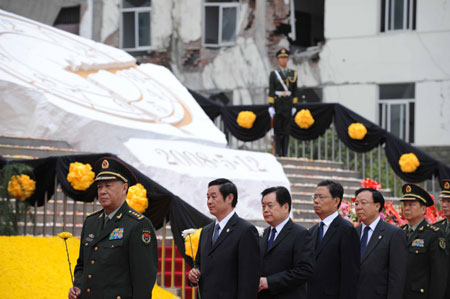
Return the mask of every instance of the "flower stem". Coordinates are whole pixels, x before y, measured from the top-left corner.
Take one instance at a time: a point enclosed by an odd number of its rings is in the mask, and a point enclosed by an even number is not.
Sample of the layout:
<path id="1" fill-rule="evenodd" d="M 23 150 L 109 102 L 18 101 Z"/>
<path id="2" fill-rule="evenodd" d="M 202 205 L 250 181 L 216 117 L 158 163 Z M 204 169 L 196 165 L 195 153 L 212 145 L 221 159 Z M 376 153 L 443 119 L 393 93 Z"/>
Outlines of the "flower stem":
<path id="1" fill-rule="evenodd" d="M 191 248 L 191 250 L 193 261 L 193 267 L 196 268 L 196 256 L 194 256 L 193 247 L 192 245 L 191 234 L 187 235 L 189 236 L 189 240 Z M 200 291 L 199 289 L 199 285 L 197 284 L 198 287 L 197 288 L 198 298 L 201 299 Z"/>
<path id="2" fill-rule="evenodd" d="M 71 269 L 71 264 L 70 260 L 69 255 L 67 244 L 67 240 L 65 238 L 64 241 L 66 249 L 67 256 L 68 260 L 69 268 L 69 273 L 70 271 L 72 286 L 74 282 L 73 278 L 73 275 Z"/>

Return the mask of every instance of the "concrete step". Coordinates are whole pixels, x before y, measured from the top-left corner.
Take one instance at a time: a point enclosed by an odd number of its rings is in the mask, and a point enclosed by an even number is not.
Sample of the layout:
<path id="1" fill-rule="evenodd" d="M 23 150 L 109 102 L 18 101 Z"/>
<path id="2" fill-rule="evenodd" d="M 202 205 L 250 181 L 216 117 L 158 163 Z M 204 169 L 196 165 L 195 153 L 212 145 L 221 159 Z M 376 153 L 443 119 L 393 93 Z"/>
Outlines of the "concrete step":
<path id="1" fill-rule="evenodd" d="M 66 141 L 56 140 L 39 139 L 33 138 L 22 137 L 4 136 L 0 136 L 0 144 L 18 145 L 25 146 L 35 146 L 33 147 L 45 146 L 59 148 L 66 148 L 70 149 L 71 147 Z"/>
<path id="2" fill-rule="evenodd" d="M 72 155 L 79 154 L 88 153 L 86 152 L 81 152 L 73 149 L 65 148 L 58 148 L 46 146 L 28 146 L 18 145 L 0 144 L 0 155 L 5 156 L 28 156 L 38 158 L 42 158 L 52 156 Z"/>
<path id="3" fill-rule="evenodd" d="M 328 160 L 316 160 L 304 158 L 294 158 L 280 157 L 276 159 L 283 165 L 283 167 L 287 165 L 300 166 L 324 167 L 340 168 L 343 169 L 345 165 L 341 162 L 332 161 Z"/>
<path id="4" fill-rule="evenodd" d="M 325 178 L 334 176 L 338 177 L 351 178 L 361 178 L 361 174 L 358 172 L 350 170 L 344 170 L 339 168 L 327 167 L 303 166 L 285 165 L 283 168 L 285 173 L 288 175 L 291 174 L 297 174 L 315 176 L 321 176 Z"/>
<path id="5" fill-rule="evenodd" d="M 287 174 L 287 176 L 291 184 L 300 183 L 306 183 L 313 184 L 317 185 L 320 182 L 327 179 L 339 182 L 341 185 L 346 186 L 360 186 L 360 182 L 361 180 L 360 178 L 348 177 L 344 177 L 338 176 L 339 174 L 335 176 L 322 176 L 318 175 L 296 174 Z"/>

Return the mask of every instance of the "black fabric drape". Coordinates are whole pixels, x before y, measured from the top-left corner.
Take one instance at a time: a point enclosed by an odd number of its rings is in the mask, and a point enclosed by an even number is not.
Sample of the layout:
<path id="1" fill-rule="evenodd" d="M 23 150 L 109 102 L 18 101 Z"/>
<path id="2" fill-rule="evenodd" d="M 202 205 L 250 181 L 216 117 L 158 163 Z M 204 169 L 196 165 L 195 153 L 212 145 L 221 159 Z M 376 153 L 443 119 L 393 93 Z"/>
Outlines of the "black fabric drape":
<path id="1" fill-rule="evenodd" d="M 0 154 L 0 169 L 2 169 L 5 164 L 6 166 L 7 161 L 8 160 L 4 159 Z"/>
<path id="2" fill-rule="evenodd" d="M 315 122 L 310 128 L 306 129 L 302 129 L 295 123 L 295 119 L 292 120 L 290 135 L 295 138 L 299 140 L 312 140 L 317 138 L 325 133 L 325 132 L 330 126 L 333 119 L 334 109 L 334 104 L 326 104 L 312 103 L 308 104 L 294 105 L 297 110 L 297 114 L 301 109 L 309 109 L 313 118 Z"/>
<path id="3" fill-rule="evenodd" d="M 27 199 L 27 201 L 30 205 L 34 205 L 37 203 L 38 207 L 44 205 L 45 201 L 45 195 L 47 192 L 47 198 L 49 199 L 53 196 L 54 192 L 55 184 L 55 179 L 56 171 L 55 173 L 56 157 L 47 157 L 49 158 L 44 158 L 32 160 L 26 160 L 26 162 L 19 160 L 12 161 L 9 163 L 14 163 L 14 162 L 26 164 L 33 168 L 33 178 L 36 182 L 36 188 L 34 194 Z"/>
<path id="4" fill-rule="evenodd" d="M 213 120 L 219 115 L 220 115 L 223 105 L 216 102 L 207 98 L 200 94 L 190 89 L 188 89 L 188 90 L 197 102 L 208 116 L 211 120 Z"/>
<path id="5" fill-rule="evenodd" d="M 242 106 L 228 106 L 222 108 L 222 119 L 224 123 L 227 130 L 234 136 L 238 139 L 244 141 L 252 141 L 256 140 L 265 136 L 270 129 L 270 117 L 268 113 L 268 105 L 244 105 Z M 238 125 L 237 120 L 238 114 L 242 111 L 251 111 L 255 113 L 256 119 L 252 127 L 248 129 L 242 127 Z"/>
<path id="6" fill-rule="evenodd" d="M 340 140 L 349 148 L 354 151 L 362 153 L 363 152 L 367 152 L 378 146 L 378 145 L 383 143 L 385 138 L 388 132 L 383 129 L 359 115 L 339 104 L 335 104 L 334 124 L 338 135 Z M 367 131 L 366 136 L 361 140 L 355 140 L 351 138 L 348 134 L 348 127 L 353 123 L 362 123 L 366 127 Z"/>
<path id="7" fill-rule="evenodd" d="M 95 163 L 100 157 L 110 156 L 114 156 L 105 152 L 101 154 L 88 154 L 78 155 L 62 156 L 57 158 L 56 167 L 56 173 L 59 184 L 60 183 L 63 193 L 67 196 L 77 201 L 88 202 L 92 202 L 97 194 L 96 185 L 92 184 L 87 190 L 83 191 L 75 190 L 67 180 L 67 176 L 69 172 L 70 163 L 79 162 L 85 164 L 90 164 L 94 172 Z"/>
<path id="8" fill-rule="evenodd" d="M 399 177 L 408 182 L 416 183 L 421 182 L 428 179 L 431 179 L 433 174 L 438 175 L 439 173 L 439 168 L 442 167 L 443 169 L 448 168 L 438 164 L 443 164 L 428 155 L 422 151 L 405 142 L 392 134 L 387 133 L 385 152 L 390 165 L 394 171 Z M 414 153 L 420 161 L 420 165 L 417 170 L 412 173 L 406 173 L 402 172 L 399 164 L 399 160 L 402 154 Z"/>
<path id="9" fill-rule="evenodd" d="M 176 244 L 180 252 L 185 259 L 192 268 L 193 264 L 193 261 L 191 257 L 185 255 L 185 251 L 184 240 L 181 234 L 183 230 L 193 228 L 200 228 L 205 226 L 214 220 L 207 217 L 194 208 L 193 207 L 176 196 L 174 196 L 170 207 L 169 216 L 171 227 L 172 234 Z"/>

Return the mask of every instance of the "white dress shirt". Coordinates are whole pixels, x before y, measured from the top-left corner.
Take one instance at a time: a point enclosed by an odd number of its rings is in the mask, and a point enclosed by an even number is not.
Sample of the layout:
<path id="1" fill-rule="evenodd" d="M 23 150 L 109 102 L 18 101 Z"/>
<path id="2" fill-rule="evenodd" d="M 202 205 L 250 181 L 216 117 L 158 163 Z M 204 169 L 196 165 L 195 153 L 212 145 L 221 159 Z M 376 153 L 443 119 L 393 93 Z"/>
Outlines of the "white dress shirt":
<path id="1" fill-rule="evenodd" d="M 366 245 L 368 244 L 373 233 L 377 225 L 380 220 L 380 216 L 378 216 L 369 226 L 370 228 L 368 232 L 368 236 Z M 361 239 L 364 232 L 365 227 L 368 227 L 363 223 L 362 222 L 361 234 L 360 239 Z"/>
<path id="2" fill-rule="evenodd" d="M 321 221 L 324 223 L 323 230 L 323 237 L 324 237 L 329 227 L 335 218 L 339 215 L 337 211 L 335 211 L 335 212 L 328 216 L 324 219 Z"/>
<path id="3" fill-rule="evenodd" d="M 219 224 L 219 228 L 220 227 L 218 236 L 220 236 L 220 232 L 221 233 L 228 222 L 229 220 L 235 213 L 234 208 L 227 216 L 220 221 L 220 223 L 216 218 L 215 224 L 215 228 L 217 224 Z M 214 234 L 213 235 L 214 237 Z"/>

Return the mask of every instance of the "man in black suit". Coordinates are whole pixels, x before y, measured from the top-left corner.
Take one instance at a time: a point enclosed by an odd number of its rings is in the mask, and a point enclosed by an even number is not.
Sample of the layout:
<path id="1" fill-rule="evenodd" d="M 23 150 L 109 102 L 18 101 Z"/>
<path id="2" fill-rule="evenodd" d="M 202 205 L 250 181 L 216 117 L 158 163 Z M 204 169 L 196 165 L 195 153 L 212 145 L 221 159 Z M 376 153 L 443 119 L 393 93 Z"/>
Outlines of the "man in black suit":
<path id="1" fill-rule="evenodd" d="M 207 202 L 210 213 L 216 217 L 215 221 L 203 228 L 200 238 L 196 260 L 199 268 L 193 268 L 189 273 L 189 280 L 194 284 L 198 283 L 201 299 L 231 298 L 246 299 L 256 298 L 260 274 L 260 262 L 259 237 L 256 228 L 251 224 L 238 216 L 234 210 L 238 199 L 237 188 L 232 182 L 226 179 L 217 179 L 208 183 Z"/>
<path id="2" fill-rule="evenodd" d="M 444 219 L 433 224 L 433 226 L 437 227 L 445 233 L 447 246 L 450 246 L 450 180 L 446 179 L 441 181 L 441 187 L 440 202 L 442 211 L 445 218 Z M 445 295 L 444 299 L 450 299 L 450 274 L 449 272 Z M 450 263 L 449 268 L 450 270 Z"/>
<path id="3" fill-rule="evenodd" d="M 271 226 L 265 229 L 263 237 L 260 241 L 260 247 L 262 259 L 262 276 L 260 280 L 258 299 L 266 299 L 273 298 L 284 299 L 291 298 L 299 299 L 306 298 L 306 285 L 313 273 L 313 250 L 312 238 L 310 232 L 303 227 L 295 223 L 288 217 L 291 209 L 291 196 L 288 190 L 284 186 L 267 188 L 262 193 L 262 207 L 264 219 Z"/>
<path id="4" fill-rule="evenodd" d="M 406 242 L 406 235 L 401 229 L 383 221 L 380 217 L 380 213 L 383 209 L 385 200 L 382 194 L 377 190 L 370 188 L 359 188 L 355 194 L 356 197 L 355 201 L 356 213 L 361 223 L 356 229 L 358 233 L 361 237 L 360 242 L 360 253 L 361 259 L 357 298 L 360 299 L 395 299 L 402 298 L 404 287 L 406 272 L 407 251 Z"/>
<path id="5" fill-rule="evenodd" d="M 326 180 L 319 183 L 313 196 L 314 210 L 321 220 L 319 224 L 314 225 L 310 230 L 312 232 L 315 251 L 315 265 L 313 278 L 308 286 L 308 299 L 330 299 L 334 298 L 339 299 L 356 299 L 356 287 L 359 273 L 360 255 L 360 247 L 359 238 L 355 229 L 352 224 L 342 218 L 337 211 L 343 198 L 343 187 L 337 182 Z"/>

